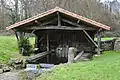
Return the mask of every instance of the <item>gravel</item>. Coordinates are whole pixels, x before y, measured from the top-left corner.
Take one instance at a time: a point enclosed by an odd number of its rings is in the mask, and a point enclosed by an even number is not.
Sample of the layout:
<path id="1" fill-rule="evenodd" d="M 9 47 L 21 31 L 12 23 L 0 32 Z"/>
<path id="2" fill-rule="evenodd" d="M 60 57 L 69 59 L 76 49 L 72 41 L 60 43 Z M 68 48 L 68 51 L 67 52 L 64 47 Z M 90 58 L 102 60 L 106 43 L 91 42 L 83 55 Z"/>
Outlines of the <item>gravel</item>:
<path id="1" fill-rule="evenodd" d="M 19 71 L 14 71 L 16 72 L 8 72 L 1 74 L 0 75 L 0 80 L 18 80 L 19 76 Z"/>

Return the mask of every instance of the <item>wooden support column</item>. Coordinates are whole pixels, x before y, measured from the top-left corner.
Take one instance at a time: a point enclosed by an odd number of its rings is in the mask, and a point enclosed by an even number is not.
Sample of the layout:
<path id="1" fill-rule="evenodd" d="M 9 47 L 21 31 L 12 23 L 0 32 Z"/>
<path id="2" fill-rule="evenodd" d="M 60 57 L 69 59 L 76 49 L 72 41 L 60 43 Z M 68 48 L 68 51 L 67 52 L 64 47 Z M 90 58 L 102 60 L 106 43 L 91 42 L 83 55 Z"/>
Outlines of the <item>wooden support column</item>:
<path id="1" fill-rule="evenodd" d="M 47 44 L 47 48 L 46 46 L 48 52 L 49 50 L 50 52 L 49 45 L 49 35 L 48 31 L 46 36 Z M 50 60 L 50 56 L 48 55 L 47 55 L 47 63 L 51 62 L 50 61 L 49 58 Z"/>
<path id="2" fill-rule="evenodd" d="M 39 48 L 39 37 L 37 36 L 35 36 L 35 48 Z"/>
<path id="3" fill-rule="evenodd" d="M 58 25 L 60 28 L 61 24 L 60 13 L 58 12 L 57 11 L 58 19 Z"/>
<path id="4" fill-rule="evenodd" d="M 99 30 L 97 33 L 97 39 L 98 49 L 97 52 L 99 56 L 101 53 L 101 35 Z"/>
<path id="5" fill-rule="evenodd" d="M 17 41 L 19 41 L 19 37 L 18 36 L 17 31 L 15 31 L 13 30 L 15 34 Z"/>

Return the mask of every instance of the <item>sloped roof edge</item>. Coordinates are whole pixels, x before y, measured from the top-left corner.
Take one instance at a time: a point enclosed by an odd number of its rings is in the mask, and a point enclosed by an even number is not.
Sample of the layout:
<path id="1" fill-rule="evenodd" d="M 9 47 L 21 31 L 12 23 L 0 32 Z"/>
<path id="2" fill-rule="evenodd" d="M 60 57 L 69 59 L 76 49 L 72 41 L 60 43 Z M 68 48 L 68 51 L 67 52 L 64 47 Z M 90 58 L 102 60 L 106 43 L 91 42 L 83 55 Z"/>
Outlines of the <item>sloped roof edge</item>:
<path id="1" fill-rule="evenodd" d="M 110 30 L 110 27 L 101 23 L 95 21 L 82 16 L 76 14 L 72 12 L 66 10 L 59 7 L 55 7 L 57 8 L 52 9 L 37 15 L 30 18 L 24 20 L 16 23 L 5 28 L 8 30 L 18 27 L 30 22 L 43 17 L 51 14 L 58 11 L 59 12 L 60 12 L 69 16 L 73 17 L 77 19 L 85 22 L 98 27 L 102 28 L 106 30 Z"/>

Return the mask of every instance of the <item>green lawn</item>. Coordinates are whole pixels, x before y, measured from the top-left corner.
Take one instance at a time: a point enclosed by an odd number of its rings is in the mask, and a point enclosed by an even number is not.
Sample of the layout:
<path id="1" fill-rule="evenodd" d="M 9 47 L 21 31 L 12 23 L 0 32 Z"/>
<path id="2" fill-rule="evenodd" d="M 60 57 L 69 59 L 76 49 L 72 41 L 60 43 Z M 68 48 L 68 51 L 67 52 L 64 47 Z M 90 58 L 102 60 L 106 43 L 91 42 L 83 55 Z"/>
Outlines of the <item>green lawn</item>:
<path id="1" fill-rule="evenodd" d="M 0 63 L 7 63 L 9 59 L 13 57 L 17 57 L 18 53 L 17 45 L 17 41 L 15 37 L 13 36 L 0 36 Z"/>
<path id="2" fill-rule="evenodd" d="M 69 65 L 61 65 L 54 69 L 52 73 L 46 73 L 36 79 L 39 80 L 120 80 L 120 54 L 119 52 L 109 51 L 108 52 L 104 52 L 103 55 L 102 55 L 99 57 L 95 58 L 91 61 L 82 62 L 76 63 Z"/>

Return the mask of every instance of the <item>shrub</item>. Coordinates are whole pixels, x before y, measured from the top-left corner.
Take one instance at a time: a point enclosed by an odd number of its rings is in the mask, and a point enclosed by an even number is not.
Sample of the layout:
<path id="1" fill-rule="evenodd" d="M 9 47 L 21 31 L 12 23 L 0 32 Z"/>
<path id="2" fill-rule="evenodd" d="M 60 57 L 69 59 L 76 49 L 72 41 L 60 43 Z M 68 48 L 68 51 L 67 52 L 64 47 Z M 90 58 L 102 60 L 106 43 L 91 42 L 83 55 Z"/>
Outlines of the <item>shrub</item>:
<path id="1" fill-rule="evenodd" d="M 30 43 L 29 39 L 25 37 L 23 38 L 22 39 L 18 41 L 18 46 L 20 53 L 24 56 L 31 56 L 29 55 L 33 52 L 32 49 L 32 45 Z"/>

